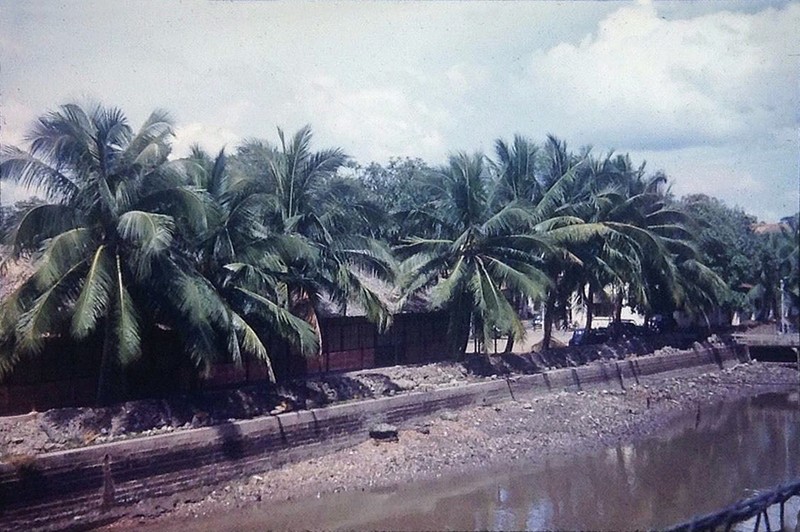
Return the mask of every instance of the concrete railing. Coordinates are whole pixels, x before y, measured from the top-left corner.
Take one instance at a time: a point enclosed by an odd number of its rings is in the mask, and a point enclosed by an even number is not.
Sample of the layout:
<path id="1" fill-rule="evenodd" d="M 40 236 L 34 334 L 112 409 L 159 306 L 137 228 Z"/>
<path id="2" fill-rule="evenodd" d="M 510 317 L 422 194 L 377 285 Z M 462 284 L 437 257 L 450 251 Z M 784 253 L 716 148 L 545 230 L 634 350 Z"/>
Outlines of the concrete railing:
<path id="1" fill-rule="evenodd" d="M 0 464 L 0 529 L 41 529 L 96 525 L 125 514 L 131 506 L 140 501 L 170 496 L 191 490 L 209 491 L 220 483 L 273 468 L 286 463 L 314 457 L 365 441 L 371 425 L 383 421 L 400 424 L 446 409 L 456 409 L 472 405 L 491 404 L 552 391 L 585 389 L 595 387 L 624 387 L 648 375 L 689 368 L 719 368 L 749 358 L 745 346 L 705 347 L 675 353 L 593 363 L 583 366 L 468 384 L 461 386 L 333 405 L 328 407 L 233 422 L 219 425 L 44 454 L 12 464 Z"/>

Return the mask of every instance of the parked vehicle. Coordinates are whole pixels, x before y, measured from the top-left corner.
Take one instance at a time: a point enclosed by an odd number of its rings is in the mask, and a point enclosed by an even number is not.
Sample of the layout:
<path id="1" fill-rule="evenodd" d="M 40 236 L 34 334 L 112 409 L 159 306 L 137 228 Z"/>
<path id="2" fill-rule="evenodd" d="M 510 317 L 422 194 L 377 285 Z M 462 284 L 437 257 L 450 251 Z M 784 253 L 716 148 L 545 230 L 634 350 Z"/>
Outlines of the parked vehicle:
<path id="1" fill-rule="evenodd" d="M 569 341 L 570 346 L 590 345 L 595 344 L 602 343 L 609 340 L 608 332 L 604 329 L 593 329 L 589 330 L 585 329 L 576 329 L 573 333 L 573 335 Z"/>
<path id="2" fill-rule="evenodd" d="M 646 334 L 646 328 L 638 326 L 632 320 L 624 320 L 619 322 L 612 322 L 607 329 L 609 336 L 613 339 L 620 339 L 636 337 Z"/>

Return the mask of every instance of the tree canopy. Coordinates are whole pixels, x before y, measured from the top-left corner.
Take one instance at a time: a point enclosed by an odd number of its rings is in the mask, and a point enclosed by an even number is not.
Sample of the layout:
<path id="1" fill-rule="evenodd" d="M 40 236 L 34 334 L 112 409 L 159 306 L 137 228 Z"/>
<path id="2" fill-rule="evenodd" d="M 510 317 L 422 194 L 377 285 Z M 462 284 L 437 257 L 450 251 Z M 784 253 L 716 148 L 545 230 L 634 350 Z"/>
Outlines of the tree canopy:
<path id="1" fill-rule="evenodd" d="M 574 295 L 587 306 L 590 327 L 594 294 L 611 289 L 618 314 L 624 303 L 648 313 L 683 309 L 700 316 L 718 307 L 728 311 L 756 309 L 761 317 L 774 316 L 780 278 L 798 298 L 798 215 L 788 217 L 775 229 L 759 235 L 753 218 L 706 195 L 674 199 L 662 172 L 649 173 L 625 154 L 595 155 L 589 147 L 573 152 L 564 140 L 550 134 L 541 145 L 521 135 L 495 141 L 495 155 L 456 153 L 440 168 L 413 157 L 360 167 L 340 147 L 314 149 L 312 129 L 307 126 L 290 135 L 278 127 L 277 142 L 250 138 L 231 150 L 210 154 L 195 146 L 186 157 L 172 157 L 173 124 L 167 113 L 155 110 L 138 130 L 131 127 L 121 109 L 68 104 L 39 118 L 30 131 L 27 148 L 4 146 L 0 155 L 0 179 L 34 188 L 43 198 L 4 210 L 3 237 L 12 257 L 34 261 L 34 274 L 0 302 L 0 376 L 9 374 L 20 359 L 41 353 L 51 338 L 69 338 L 78 343 L 101 337 L 102 351 L 98 400 L 104 403 L 124 395 L 125 370 L 149 350 L 150 331 L 167 330 L 179 338 L 186 358 L 199 372 L 222 360 L 240 363 L 244 355 L 262 359 L 273 379 L 271 346 L 276 339 L 291 345 L 297 355 L 317 353 L 321 345 L 318 311 L 327 303 L 345 314 L 354 307 L 384 331 L 405 299 L 416 294 L 450 315 L 450 355 L 463 355 L 471 331 L 485 342 L 497 332 L 518 340 L 523 334 L 520 310 L 532 299 L 546 306 L 545 348 L 556 317 L 564 316 Z"/>

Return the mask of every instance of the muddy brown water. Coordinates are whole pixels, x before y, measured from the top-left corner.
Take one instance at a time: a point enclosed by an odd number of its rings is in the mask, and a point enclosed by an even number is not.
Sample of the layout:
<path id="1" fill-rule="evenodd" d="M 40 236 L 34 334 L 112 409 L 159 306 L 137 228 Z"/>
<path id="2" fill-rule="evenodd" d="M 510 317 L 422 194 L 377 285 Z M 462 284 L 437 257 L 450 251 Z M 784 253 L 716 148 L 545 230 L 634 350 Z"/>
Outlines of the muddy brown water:
<path id="1" fill-rule="evenodd" d="M 800 406 L 797 392 L 766 394 L 731 403 L 703 406 L 682 415 L 656 438 L 612 448 L 598 454 L 484 471 L 379 490 L 322 495 L 316 498 L 278 503 L 265 503 L 230 512 L 177 523 L 162 523 L 162 530 L 226 530 L 305 529 L 432 530 L 533 530 L 552 529 L 585 530 L 659 529 L 688 520 L 693 516 L 713 512 L 764 489 L 800 477 Z M 788 505 L 789 525 L 793 531 L 800 504 L 797 497 Z"/>

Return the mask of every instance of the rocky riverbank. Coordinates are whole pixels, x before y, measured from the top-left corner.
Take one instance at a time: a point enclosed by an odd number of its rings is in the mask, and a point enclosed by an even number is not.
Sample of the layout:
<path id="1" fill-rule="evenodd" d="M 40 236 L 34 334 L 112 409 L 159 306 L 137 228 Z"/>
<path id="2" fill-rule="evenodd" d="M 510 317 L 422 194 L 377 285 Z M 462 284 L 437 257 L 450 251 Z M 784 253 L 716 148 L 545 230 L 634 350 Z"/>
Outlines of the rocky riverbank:
<path id="1" fill-rule="evenodd" d="M 668 427 L 674 417 L 701 404 L 738 398 L 780 388 L 797 387 L 798 373 L 793 366 L 753 362 L 718 371 L 699 373 L 690 371 L 650 377 L 624 391 L 600 390 L 555 393 L 486 407 L 477 407 L 443 413 L 400 428 L 398 441 L 376 443 L 371 441 L 318 458 L 292 464 L 219 487 L 210 494 L 183 494 L 166 500 L 144 502 L 132 509 L 127 518 L 110 526 L 118 528 L 162 520 L 191 522 L 196 517 L 262 503 L 311 496 L 321 493 L 360 490 L 437 477 L 518 461 L 534 461 L 595 451 L 623 441 L 632 441 L 656 434 Z"/>

